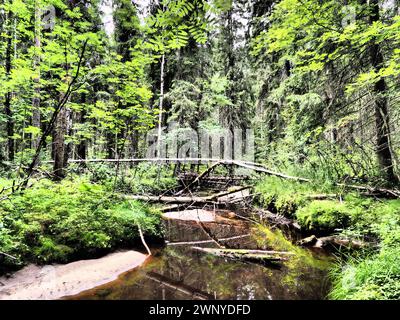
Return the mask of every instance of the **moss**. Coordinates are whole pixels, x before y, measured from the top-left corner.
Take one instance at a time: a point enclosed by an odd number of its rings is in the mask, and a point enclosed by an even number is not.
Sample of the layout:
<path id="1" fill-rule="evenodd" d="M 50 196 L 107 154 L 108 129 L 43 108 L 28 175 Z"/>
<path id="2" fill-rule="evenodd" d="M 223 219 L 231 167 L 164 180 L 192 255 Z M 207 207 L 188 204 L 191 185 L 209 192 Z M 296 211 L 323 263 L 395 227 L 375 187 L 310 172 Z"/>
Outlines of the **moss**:
<path id="1" fill-rule="evenodd" d="M 330 233 L 338 229 L 346 228 L 350 223 L 352 215 L 354 215 L 357 209 L 349 207 L 347 204 L 336 201 L 324 200 L 319 201 L 313 201 L 296 212 L 297 219 L 301 226 L 307 230 L 319 233 Z"/>
<path id="2" fill-rule="evenodd" d="M 31 188 L 26 190 L 24 194 L 14 196 L 9 201 L 0 203 L 0 251 L 16 256 L 19 260 L 14 260 L 0 255 L 0 265 L 20 265 L 29 262 L 41 263 L 64 262 L 82 256 L 94 256 L 105 251 L 125 245 L 131 244 L 139 240 L 137 224 L 140 225 L 145 234 L 157 237 L 161 235 L 161 224 L 159 212 L 138 202 L 128 202 L 112 194 L 106 187 L 92 183 L 84 179 L 77 179 L 73 181 L 66 180 L 60 183 L 55 183 L 45 180 L 38 182 Z"/>
<path id="3" fill-rule="evenodd" d="M 294 182 L 286 184 L 280 179 L 276 177 L 268 177 L 257 183 L 255 189 L 260 195 L 261 205 L 269 209 L 270 210 L 286 216 L 287 217 L 292 218 L 297 209 L 303 205 L 306 201 L 304 194 L 307 193 L 304 185 Z"/>

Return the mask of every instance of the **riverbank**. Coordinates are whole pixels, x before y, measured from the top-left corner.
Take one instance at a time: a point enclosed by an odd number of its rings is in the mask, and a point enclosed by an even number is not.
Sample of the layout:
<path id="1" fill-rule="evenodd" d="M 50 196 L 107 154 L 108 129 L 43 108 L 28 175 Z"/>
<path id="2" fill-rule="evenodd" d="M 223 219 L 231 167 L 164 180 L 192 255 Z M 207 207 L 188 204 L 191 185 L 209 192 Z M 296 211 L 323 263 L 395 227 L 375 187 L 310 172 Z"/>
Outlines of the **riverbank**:
<path id="1" fill-rule="evenodd" d="M 332 289 L 328 297 L 332 299 L 400 299 L 400 266 L 398 259 L 400 248 L 400 200 L 371 197 L 366 197 L 358 193 L 345 191 L 328 185 L 322 185 L 293 182 L 271 177 L 266 177 L 257 184 L 256 189 L 260 195 L 260 205 L 274 212 L 297 221 L 306 235 L 315 235 L 319 237 L 332 236 L 346 240 L 339 242 L 346 245 L 335 245 L 334 249 L 338 256 L 336 265 L 331 271 Z M 362 246 L 350 246 L 355 243 Z"/>
<path id="2" fill-rule="evenodd" d="M 11 277 L 0 277 L 0 300 L 52 300 L 77 294 L 81 292 L 107 283 L 117 279 L 119 275 L 143 264 L 146 260 L 148 256 L 139 252 L 133 251 L 123 251 L 110 254 L 104 257 L 96 259 L 78 261 L 63 265 L 49 265 L 45 266 L 29 265 L 13 274 Z"/>
<path id="3" fill-rule="evenodd" d="M 15 271 L 29 264 L 43 265 L 56 263 L 60 264 L 83 259 L 96 258 L 120 249 L 143 246 L 140 238 L 139 225 L 146 238 L 156 240 L 162 238 L 160 213 L 154 208 L 135 201 L 127 201 L 118 197 L 106 185 L 94 183 L 86 179 L 76 177 L 57 183 L 47 180 L 36 181 L 34 185 L 22 194 L 15 194 L 6 201 L 0 201 L 0 252 L 5 253 L 0 255 L 0 275 L 11 271 Z"/>

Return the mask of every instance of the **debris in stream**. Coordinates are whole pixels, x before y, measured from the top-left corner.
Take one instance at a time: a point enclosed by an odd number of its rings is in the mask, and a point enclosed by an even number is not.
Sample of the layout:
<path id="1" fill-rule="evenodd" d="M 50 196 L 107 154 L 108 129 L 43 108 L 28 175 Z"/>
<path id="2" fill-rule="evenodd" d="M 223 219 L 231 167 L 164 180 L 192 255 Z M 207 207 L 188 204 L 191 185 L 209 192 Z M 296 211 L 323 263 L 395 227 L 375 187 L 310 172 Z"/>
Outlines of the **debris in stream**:
<path id="1" fill-rule="evenodd" d="M 164 286 L 169 288 L 180 292 L 193 298 L 193 299 L 202 300 L 213 300 L 214 298 L 213 296 L 205 292 L 201 291 L 197 289 L 174 280 L 157 273 L 153 272 L 147 272 L 145 277 L 159 283 Z"/>
<path id="2" fill-rule="evenodd" d="M 260 263 L 264 265 L 288 260 L 288 256 L 293 255 L 293 253 L 289 252 L 271 251 L 259 250 L 237 249 L 220 249 L 212 248 L 196 247 L 192 247 L 192 249 L 197 251 L 202 252 L 220 257 L 224 257 L 235 260 L 240 260 L 245 262 Z"/>
<path id="3" fill-rule="evenodd" d="M 325 248 L 329 246 L 334 247 L 332 248 L 339 247 L 344 247 L 350 249 L 358 249 L 367 247 L 371 245 L 371 244 L 358 240 L 345 238 L 338 236 L 332 235 L 334 236 L 329 236 L 317 238 L 315 235 L 310 236 L 299 241 L 298 240 L 298 244 L 304 247 Z"/>

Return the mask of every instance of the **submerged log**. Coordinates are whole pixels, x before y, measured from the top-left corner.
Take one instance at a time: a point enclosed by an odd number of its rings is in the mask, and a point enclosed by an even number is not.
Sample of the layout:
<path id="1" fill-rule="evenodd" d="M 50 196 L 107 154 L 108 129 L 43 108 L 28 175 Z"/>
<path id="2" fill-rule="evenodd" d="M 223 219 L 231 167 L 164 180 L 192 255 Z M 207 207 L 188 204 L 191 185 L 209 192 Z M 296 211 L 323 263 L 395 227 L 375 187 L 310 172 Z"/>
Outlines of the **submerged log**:
<path id="1" fill-rule="evenodd" d="M 232 249 L 227 249 L 223 248 L 223 249 L 210 248 L 196 247 L 192 247 L 192 249 L 201 252 L 214 255 L 220 257 L 224 257 L 236 260 L 240 260 L 254 262 L 263 262 L 261 263 L 269 262 L 273 262 L 286 261 L 288 256 L 293 255 L 293 253 L 289 252 L 268 251 L 262 250 Z"/>
<path id="2" fill-rule="evenodd" d="M 202 300 L 213 300 L 214 298 L 213 296 L 209 294 L 192 287 L 181 283 L 182 282 L 175 281 L 169 278 L 154 272 L 147 272 L 146 274 L 146 278 L 150 279 L 159 283 L 171 289 L 178 291 L 187 295 L 195 299 Z"/>
<path id="3" fill-rule="evenodd" d="M 191 245 L 202 244 L 207 244 L 214 243 L 214 240 L 199 240 L 199 241 L 179 242 L 167 242 L 167 246 Z M 232 236 L 234 237 L 224 238 L 220 238 L 219 237 L 218 242 L 226 242 L 239 239 L 247 238 L 251 236 L 251 234 L 244 234 L 246 235 Z"/>

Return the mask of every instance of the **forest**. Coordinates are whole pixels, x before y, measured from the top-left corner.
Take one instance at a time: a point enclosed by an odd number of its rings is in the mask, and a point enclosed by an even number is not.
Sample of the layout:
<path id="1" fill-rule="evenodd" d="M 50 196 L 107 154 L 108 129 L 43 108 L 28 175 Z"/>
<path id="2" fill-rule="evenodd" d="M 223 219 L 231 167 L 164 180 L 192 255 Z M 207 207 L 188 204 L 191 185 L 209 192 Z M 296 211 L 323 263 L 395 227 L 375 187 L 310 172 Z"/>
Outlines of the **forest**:
<path id="1" fill-rule="evenodd" d="M 143 267 L 146 277 L 131 276 L 109 287 L 107 294 L 95 292 L 77 298 L 130 299 L 237 299 L 289 299 L 400 300 L 400 71 L 400 0 L 0 0 L 0 299 L 41 299 L 34 285 L 25 297 L 18 282 L 27 268 L 65 265 L 89 259 L 112 259 L 112 254 L 133 249 L 148 257 Z M 53 299 L 76 295 L 96 285 L 89 286 L 49 297 Z M 232 283 L 222 274 L 236 274 Z M 280 273 L 270 265 L 280 264 Z"/>

